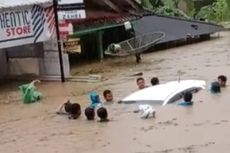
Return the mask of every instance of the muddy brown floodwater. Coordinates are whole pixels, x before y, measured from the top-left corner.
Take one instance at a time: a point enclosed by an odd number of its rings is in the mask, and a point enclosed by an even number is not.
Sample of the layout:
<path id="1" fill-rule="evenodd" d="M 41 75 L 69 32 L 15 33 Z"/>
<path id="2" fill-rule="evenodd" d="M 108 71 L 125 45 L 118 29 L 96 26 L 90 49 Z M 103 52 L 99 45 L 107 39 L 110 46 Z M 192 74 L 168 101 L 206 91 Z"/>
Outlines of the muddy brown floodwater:
<path id="1" fill-rule="evenodd" d="M 112 121 L 107 123 L 99 123 L 96 121 L 86 121 L 83 113 L 78 120 L 69 120 L 64 116 L 57 116 L 55 113 L 56 109 L 65 99 L 69 98 L 74 101 L 81 103 L 83 111 L 88 103 L 88 92 L 94 90 L 101 94 L 104 89 L 112 89 L 117 100 L 136 90 L 135 79 L 137 78 L 130 75 L 143 71 L 147 84 L 152 76 L 158 76 L 161 83 L 177 79 L 177 70 L 183 71 L 182 79 L 202 79 L 209 83 L 214 80 L 220 74 L 224 74 L 230 77 L 230 32 L 222 32 L 220 38 L 204 42 L 147 54 L 143 55 L 143 60 L 142 64 L 134 64 L 134 57 L 118 59 L 108 60 L 101 63 L 91 64 L 74 69 L 73 73 L 81 75 L 86 74 L 91 72 L 100 74 L 109 80 L 97 83 L 88 83 L 68 82 L 63 84 L 56 82 L 43 82 L 38 87 L 45 97 L 42 101 L 34 104 L 26 105 L 21 102 L 17 87 L 18 83 L 10 83 L 0 86 L 0 152 L 5 153 L 101 153 L 204 153 L 214 153 L 218 152 L 225 153 L 230 153 L 230 100 L 229 87 L 223 90 L 220 95 L 211 95 L 206 89 L 194 95 L 194 106 L 187 108 L 171 104 L 164 107 L 157 107 L 156 119 L 141 120 L 138 114 L 132 114 L 133 109 L 132 105 L 115 104 L 108 106 L 109 116 Z"/>

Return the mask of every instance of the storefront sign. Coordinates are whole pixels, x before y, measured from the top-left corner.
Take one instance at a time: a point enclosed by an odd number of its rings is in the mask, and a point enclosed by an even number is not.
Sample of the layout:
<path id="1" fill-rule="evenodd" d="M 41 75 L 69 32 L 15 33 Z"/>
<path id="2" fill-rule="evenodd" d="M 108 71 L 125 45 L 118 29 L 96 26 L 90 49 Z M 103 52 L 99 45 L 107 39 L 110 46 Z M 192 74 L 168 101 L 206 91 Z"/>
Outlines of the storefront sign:
<path id="1" fill-rule="evenodd" d="M 85 7 L 83 0 L 59 0 L 58 3 L 58 16 L 59 20 L 69 20 L 78 19 L 82 19 L 86 18 Z"/>
<path id="2" fill-rule="evenodd" d="M 59 20 L 66 20 L 77 19 L 81 19 L 86 18 L 85 10 L 68 10 L 66 11 L 59 11 L 58 14 Z"/>
<path id="3" fill-rule="evenodd" d="M 78 38 L 71 38 L 73 39 L 69 39 L 68 41 L 63 42 L 63 45 L 65 52 L 72 53 L 81 53 L 80 39 Z"/>
<path id="4" fill-rule="evenodd" d="M 83 3 L 83 0 L 58 0 L 58 4 L 61 5 L 70 4 L 79 3 Z"/>
<path id="5" fill-rule="evenodd" d="M 0 11 L 0 48 L 5 48 L 10 47 L 27 44 L 45 41 L 50 39 L 53 34 L 54 36 L 55 32 L 55 24 L 54 20 L 53 9 L 52 7 L 44 8 L 40 6 L 36 5 L 35 5 L 30 8 L 24 9 L 18 8 L 7 11 Z"/>

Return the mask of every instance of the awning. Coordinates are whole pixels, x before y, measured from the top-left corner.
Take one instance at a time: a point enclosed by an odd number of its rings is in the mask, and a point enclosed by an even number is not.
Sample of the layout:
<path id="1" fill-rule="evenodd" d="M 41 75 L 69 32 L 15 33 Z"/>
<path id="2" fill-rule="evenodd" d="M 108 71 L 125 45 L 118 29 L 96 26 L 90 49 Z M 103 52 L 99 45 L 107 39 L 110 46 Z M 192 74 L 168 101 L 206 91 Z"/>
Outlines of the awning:
<path id="1" fill-rule="evenodd" d="M 111 25 L 103 26 L 87 29 L 74 32 L 75 33 L 71 36 L 77 37 L 88 34 L 93 33 L 107 29 L 113 28 L 121 26 L 123 26 L 123 23 L 119 23 L 121 24 L 117 24 Z"/>

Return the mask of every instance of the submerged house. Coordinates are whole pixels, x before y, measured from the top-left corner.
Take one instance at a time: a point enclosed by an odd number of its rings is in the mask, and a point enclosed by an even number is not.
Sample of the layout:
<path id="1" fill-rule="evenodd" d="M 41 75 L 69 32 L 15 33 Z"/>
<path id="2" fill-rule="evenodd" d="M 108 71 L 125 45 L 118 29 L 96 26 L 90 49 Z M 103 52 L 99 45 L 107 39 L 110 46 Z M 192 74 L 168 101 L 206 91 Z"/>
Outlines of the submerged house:
<path id="1" fill-rule="evenodd" d="M 77 61 L 87 59 L 102 59 L 104 56 L 104 51 L 109 44 L 119 42 L 127 39 L 125 30 L 124 26 L 124 22 L 129 21 L 133 21 L 139 19 L 144 12 L 145 12 L 135 1 L 131 0 L 84 0 L 85 6 L 86 15 L 86 19 L 68 20 L 73 24 L 74 30 L 74 37 L 80 37 L 81 43 L 82 53 L 78 55 L 70 55 L 70 60 L 72 64 L 78 59 Z"/>
<path id="2" fill-rule="evenodd" d="M 68 21 L 73 23 L 74 29 L 74 37 L 80 37 L 81 41 L 82 49 L 82 54 L 78 55 L 70 55 L 70 60 L 73 62 L 77 60 L 78 62 L 82 59 L 102 59 L 104 56 L 104 51 L 110 43 L 116 43 L 127 39 L 126 32 L 124 27 L 124 23 L 129 20 L 132 24 L 136 35 L 140 35 L 148 33 L 159 32 L 164 32 L 166 36 L 157 44 L 162 44 L 175 41 L 186 41 L 194 38 L 197 39 L 197 38 L 208 39 L 210 34 L 216 32 L 224 30 L 223 27 L 218 25 L 201 21 L 191 20 L 175 17 L 171 17 L 160 15 L 155 14 L 141 7 L 139 3 L 134 0 L 85 0 L 86 19 Z"/>
<path id="3" fill-rule="evenodd" d="M 80 38 L 81 49 L 81 53 L 68 54 L 63 53 L 64 70 L 65 76 L 70 76 L 70 67 L 80 61 L 85 61 L 104 58 L 104 51 L 109 44 L 120 42 L 128 38 L 124 23 L 128 21 L 131 22 L 136 35 L 140 35 L 148 33 L 161 32 L 165 32 L 165 38 L 157 43 L 163 45 L 166 43 L 181 40 L 187 40 L 187 38 L 207 38 L 212 33 L 222 31 L 223 27 L 205 22 L 158 15 L 144 9 L 134 0 L 84 0 L 84 7 L 86 14 L 86 18 L 82 19 L 76 19 L 66 21 L 72 23 L 74 31 L 70 37 Z M 53 0 L 18 0 L 14 3 L 9 3 L 9 0 L 2 0 L 0 7 L 0 28 L 1 32 L 0 43 L 0 79 L 5 77 L 19 75 L 34 75 L 39 77 L 48 76 L 60 76 L 60 70 L 55 31 L 55 24 L 53 24 L 54 17 L 53 14 Z M 22 29 L 21 25 L 18 25 L 17 35 L 13 35 L 9 37 L 9 32 L 4 24 L 4 14 L 11 14 L 19 12 L 23 12 L 21 13 L 24 25 L 27 29 Z M 15 24 L 21 23 L 18 21 L 10 20 L 12 26 L 17 27 Z"/>

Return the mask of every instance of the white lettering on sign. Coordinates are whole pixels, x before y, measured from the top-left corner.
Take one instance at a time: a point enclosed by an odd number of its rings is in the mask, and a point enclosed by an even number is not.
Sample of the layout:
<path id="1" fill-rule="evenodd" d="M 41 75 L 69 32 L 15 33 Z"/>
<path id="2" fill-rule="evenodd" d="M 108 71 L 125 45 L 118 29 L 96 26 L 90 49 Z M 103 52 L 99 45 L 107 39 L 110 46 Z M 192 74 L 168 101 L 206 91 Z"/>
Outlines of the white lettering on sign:
<path id="1" fill-rule="evenodd" d="M 83 0 L 58 0 L 58 4 L 60 5 L 69 4 L 74 4 L 83 3 Z"/>
<path id="2" fill-rule="evenodd" d="M 86 15 L 85 10 L 72 10 L 68 11 L 59 11 L 58 14 L 59 20 L 63 20 L 76 19 L 81 19 L 86 18 Z"/>
<path id="3" fill-rule="evenodd" d="M 4 12 L 0 13 L 0 24 L 1 36 L 3 39 L 4 35 L 6 40 L 8 38 L 11 37 L 26 35 L 30 35 L 31 33 L 31 22 L 30 20 L 31 14 L 29 10 L 21 10 L 19 11 L 14 11 Z"/>
<path id="4" fill-rule="evenodd" d="M 55 33 L 55 22 L 53 12 L 53 8 L 52 6 L 43 8 L 45 7 L 38 5 L 34 5 L 28 8 L 22 8 L 5 10 L 1 10 L 0 13 L 0 49 L 10 47 L 27 44 L 45 41 L 49 39 L 52 35 L 53 37 Z"/>

